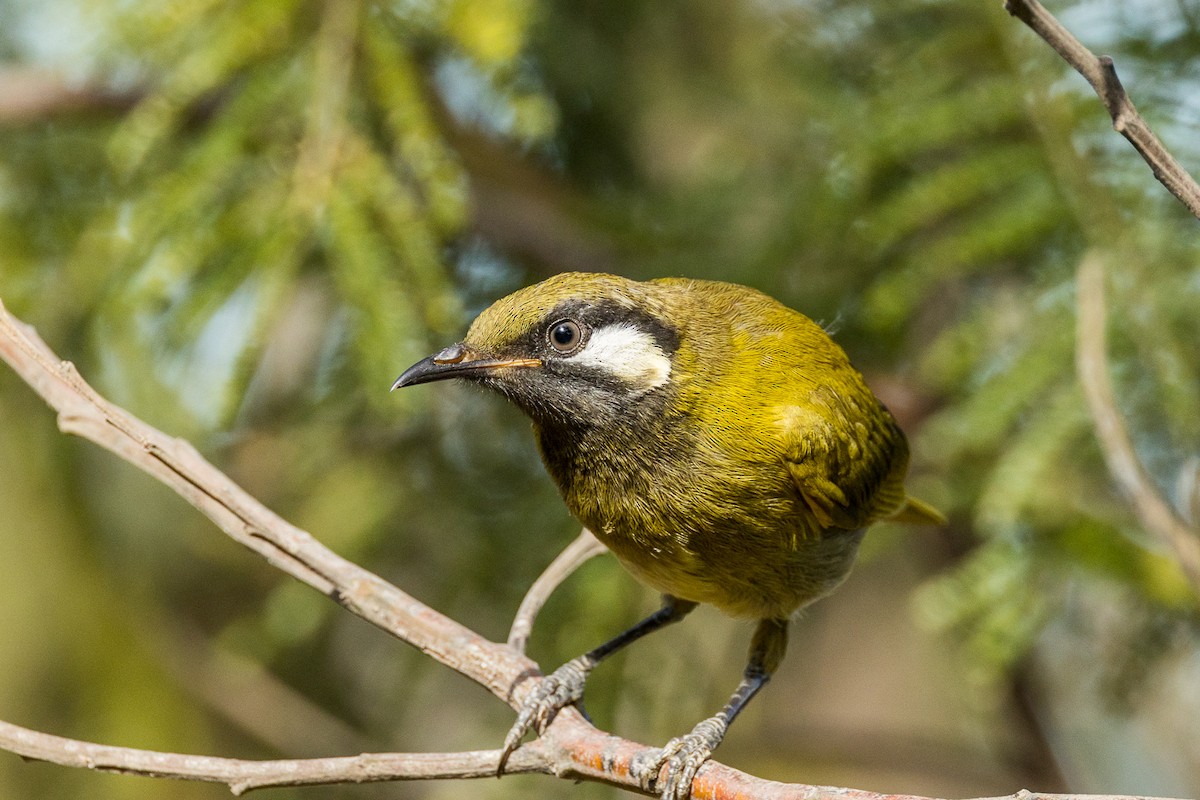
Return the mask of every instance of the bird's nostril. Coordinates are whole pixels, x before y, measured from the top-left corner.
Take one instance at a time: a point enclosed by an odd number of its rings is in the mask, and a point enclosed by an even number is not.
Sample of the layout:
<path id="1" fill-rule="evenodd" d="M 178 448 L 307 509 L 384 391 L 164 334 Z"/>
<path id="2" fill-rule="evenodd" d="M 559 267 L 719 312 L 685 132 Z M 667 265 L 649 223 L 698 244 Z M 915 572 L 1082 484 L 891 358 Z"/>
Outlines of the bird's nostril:
<path id="1" fill-rule="evenodd" d="M 459 363 L 464 360 L 467 351 L 460 342 L 445 348 L 432 357 L 433 362 L 437 364 L 450 364 Z"/>

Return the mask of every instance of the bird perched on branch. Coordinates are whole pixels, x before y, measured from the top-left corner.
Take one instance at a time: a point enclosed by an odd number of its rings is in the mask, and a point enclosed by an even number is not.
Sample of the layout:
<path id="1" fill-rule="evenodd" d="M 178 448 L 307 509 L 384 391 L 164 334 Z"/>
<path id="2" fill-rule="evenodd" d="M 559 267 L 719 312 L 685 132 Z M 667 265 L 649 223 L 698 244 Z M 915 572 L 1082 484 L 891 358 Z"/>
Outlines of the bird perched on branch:
<path id="1" fill-rule="evenodd" d="M 733 615 L 758 620 L 743 678 L 723 709 L 632 768 L 644 788 L 668 798 L 687 798 L 696 772 L 723 738 L 730 722 L 772 675 L 784 655 L 789 617 L 832 590 L 847 576 L 865 528 L 880 519 L 939 524 L 940 513 L 905 493 L 908 447 L 896 422 L 823 329 L 805 316 L 752 289 L 732 284 L 674 278 L 637 282 L 609 274 L 562 274 L 502 298 L 478 316 L 463 340 L 405 370 L 392 388 L 452 378 L 474 382 L 509 398 L 531 418 L 543 461 L 570 509 L 634 576 L 664 595 L 664 607 L 624 633 L 567 663 L 541 681 L 524 705 L 506 739 L 499 769 L 530 728 L 542 732 L 560 709 L 581 699 L 588 674 L 606 656 L 653 631 L 681 619 L 701 602 Z"/>

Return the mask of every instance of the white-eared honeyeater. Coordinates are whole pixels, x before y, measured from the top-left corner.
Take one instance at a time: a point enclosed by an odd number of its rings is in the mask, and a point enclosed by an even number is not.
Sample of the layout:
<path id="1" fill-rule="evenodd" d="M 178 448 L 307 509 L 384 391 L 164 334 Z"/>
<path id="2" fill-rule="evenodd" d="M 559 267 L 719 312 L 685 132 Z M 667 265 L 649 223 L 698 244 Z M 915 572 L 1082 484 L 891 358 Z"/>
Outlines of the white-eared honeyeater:
<path id="1" fill-rule="evenodd" d="M 532 419 L 542 459 L 570 509 L 635 576 L 664 595 L 664 607 L 621 635 L 558 668 L 533 691 L 506 739 L 499 769 L 530 728 L 542 731 L 560 708 L 580 700 L 587 675 L 604 657 L 646 634 L 681 619 L 699 603 L 710 603 L 730 615 L 758 620 L 743 678 L 724 709 L 634 768 L 644 787 L 667 798 L 688 797 L 693 776 L 721 740 L 733 719 L 776 669 L 785 651 L 788 621 L 796 611 L 830 592 L 846 577 L 866 527 L 881 519 L 937 524 L 939 512 L 905 494 L 908 446 L 892 415 L 870 391 L 841 348 L 814 321 L 754 290 L 733 284 L 675 278 L 638 282 L 611 275 L 564 273 L 502 298 L 479 315 L 463 340 L 408 368 L 392 388 L 451 378 L 473 381 L 510 399 Z"/>

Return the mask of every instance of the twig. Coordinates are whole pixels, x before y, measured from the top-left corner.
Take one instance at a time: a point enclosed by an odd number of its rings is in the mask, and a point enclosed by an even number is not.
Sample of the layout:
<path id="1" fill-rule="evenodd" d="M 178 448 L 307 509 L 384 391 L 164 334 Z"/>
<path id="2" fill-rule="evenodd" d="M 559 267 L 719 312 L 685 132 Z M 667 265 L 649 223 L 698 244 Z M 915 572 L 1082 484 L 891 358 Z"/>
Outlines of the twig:
<path id="1" fill-rule="evenodd" d="M 141 98 L 141 92 L 135 90 L 119 92 L 92 83 L 73 85 L 54 72 L 32 68 L 0 68 L 0 126 L 23 125 L 70 113 L 121 112 L 128 110 Z"/>
<path id="2" fill-rule="evenodd" d="M 276 787 L 388 781 L 494 777 L 499 751 L 478 751 L 454 753 L 367 753 L 353 756 L 307 759 L 256 761 L 160 752 L 102 745 L 50 735 L 0 721 L 0 747 L 29 759 L 114 773 L 218 783 L 225 783 L 236 796 L 255 789 Z M 507 764 L 508 773 L 548 772 L 550 763 L 542 749 L 535 744 L 516 751 Z"/>
<path id="3" fill-rule="evenodd" d="M 535 619 L 543 605 L 556 588 L 585 562 L 608 549 L 585 527 L 576 539 L 559 554 L 531 586 L 522 600 L 509 632 L 507 645 L 524 654 Z"/>
<path id="4" fill-rule="evenodd" d="M 537 665 L 508 646 L 492 642 L 422 604 L 370 572 L 344 560 L 261 505 L 185 443 L 165 435 L 102 398 L 79 375 L 71 363 L 59 360 L 30 327 L 13 318 L 0 302 L 0 357 L 58 413 L 61 429 L 92 440 L 155 477 L 193 504 L 231 537 L 264 556 L 283 571 L 330 595 L 353 613 L 417 647 L 516 706 L 537 673 Z M 493 776 L 499 751 L 429 754 L 372 754 L 335 758 L 258 762 L 115 747 L 67 739 L 0 722 L 0 748 L 36 760 L 119 773 L 225 783 L 236 794 L 260 787 L 323 783 Z M 628 772 L 633 759 L 649 750 L 646 746 L 598 731 L 570 706 L 560 712 L 539 739 L 518 749 L 509 761 L 510 771 L 540 772 L 568 779 L 598 781 L 640 792 L 638 783 Z M 922 798 L 802 784 L 785 784 L 754 777 L 711 760 L 702 766 L 693 785 L 694 796 L 722 800 L 751 797 L 761 800 L 929 800 Z M 1038 795 L 1022 792 L 999 800 L 1153 800 L 1126 796 Z"/>
<path id="5" fill-rule="evenodd" d="M 1196 216 L 1200 219 L 1200 186 L 1167 150 L 1142 118 L 1119 80 L 1111 56 L 1098 57 L 1087 48 L 1036 0 L 1005 0 L 1005 9 L 1028 26 L 1089 82 L 1105 106 L 1112 120 L 1113 128 L 1128 140 L 1152 169 L 1154 176 Z"/>
<path id="6" fill-rule="evenodd" d="M 1090 253 L 1080 264 L 1077 274 L 1077 334 L 1076 367 L 1089 407 L 1103 455 L 1111 475 L 1130 500 L 1143 527 L 1173 552 L 1196 593 L 1200 598 L 1200 537 L 1174 511 L 1158 491 L 1138 458 L 1123 419 L 1117 408 L 1108 369 L 1106 337 L 1106 311 L 1103 264 L 1098 256 Z"/>
<path id="7" fill-rule="evenodd" d="M 277 752 L 301 756 L 314 756 L 329 753 L 364 752 L 373 746 L 369 737 L 276 676 L 257 660 L 202 640 L 202 633 L 139 609 L 135 623 L 140 630 L 155 631 L 154 637 L 144 637 L 143 643 L 165 668 L 170 678 L 187 693 L 246 734 Z"/>
<path id="8" fill-rule="evenodd" d="M 82 378 L 71 363 L 59 360 L 32 328 L 11 316 L 0 302 L 0 357 L 57 412 L 60 429 L 93 441 L 160 480 L 216 523 L 227 535 L 255 551 L 283 571 L 332 597 L 354 614 L 409 643 L 485 687 L 516 708 L 539 673 L 536 664 L 508 646 L 492 642 L 426 606 L 370 572 L 334 554 L 309 535 L 277 516 L 210 464 L 191 445 L 162 433 L 99 396 Z M 565 708 L 536 742 L 516 750 L 525 768 L 568 778 L 600 781 L 638 790 L 638 782 L 628 774 L 631 760 L 648 747 L 597 731 L 575 708 Z M 0 745 L 28 757 L 76 766 L 131 773 L 223 782 L 231 770 L 271 769 L 250 762 L 161 753 L 77 742 L 8 725 Z M 776 783 L 750 776 L 715 762 L 706 763 L 694 782 L 697 794 L 718 799 L 740 793 L 761 798 L 846 799 L 848 790 Z M 456 772 L 448 767 L 439 777 L 474 777 L 481 754 L 450 754 L 441 756 L 458 764 Z M 376 761 L 372 779 L 406 779 L 415 777 L 399 755 L 399 771 L 385 776 Z M 332 776 L 351 767 L 338 761 L 314 760 Z M 266 762 L 288 771 L 313 762 Z M 864 800 L 887 800 L 882 795 L 851 793 Z M 486 769 L 493 775 L 498 754 L 493 752 Z"/>
<path id="9" fill-rule="evenodd" d="M 492 643 L 456 622 L 436 612 L 374 574 L 338 556 L 308 534 L 279 517 L 225 476 L 185 441 L 168 436 L 105 400 L 88 385 L 70 362 L 60 361 L 31 328 L 11 317 L 0 302 L 0 356 L 57 412 L 60 430 L 91 440 L 160 480 L 216 523 L 230 537 L 261 555 L 275 567 L 328 595 L 357 615 L 409 643 L 488 688 L 499 697 L 515 703 L 512 688 L 515 677 L 537 669 L 534 663 L 508 648 Z"/>
<path id="10" fill-rule="evenodd" d="M 0 721 L 0 747 L 30 759 L 121 774 L 223 783 L 237 796 L 255 789 L 293 786 L 409 780 L 458 779 L 493 777 L 498 751 L 476 751 L 457 753 L 371 753 L 352 756 L 315 759 L 256 761 L 167 753 L 101 745 L 54 736 Z M 695 796 L 721 800 L 750 797 L 760 800 L 933 800 L 916 796 L 880 794 L 855 790 L 764 781 L 718 765 L 705 765 L 704 772 L 716 770 L 726 774 L 725 782 L 697 786 Z M 547 737 L 515 750 L 506 767 L 508 773 L 548 773 L 568 777 L 588 777 L 618 784 L 613 775 L 627 775 L 629 759 L 640 747 L 614 737 L 603 737 L 606 744 L 585 771 L 573 774 L 555 773 L 552 767 L 562 757 L 549 752 Z M 1012 795 L 977 800 L 1167 800 L 1135 796 L 1035 794 L 1022 790 Z"/>

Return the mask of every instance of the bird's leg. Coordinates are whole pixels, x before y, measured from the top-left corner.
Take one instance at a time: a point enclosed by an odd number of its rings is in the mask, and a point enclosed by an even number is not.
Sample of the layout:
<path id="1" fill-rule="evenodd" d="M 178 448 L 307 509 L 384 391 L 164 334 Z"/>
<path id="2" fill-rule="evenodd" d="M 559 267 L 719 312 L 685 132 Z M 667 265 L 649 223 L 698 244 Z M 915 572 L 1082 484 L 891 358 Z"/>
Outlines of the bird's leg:
<path id="1" fill-rule="evenodd" d="M 637 779 L 645 791 L 659 793 L 663 800 L 687 800 L 690 796 L 692 782 L 698 770 L 722 741 L 730 724 L 750 700 L 768 681 L 782 659 L 786 648 L 788 623 L 786 619 L 763 619 L 759 623 L 752 640 L 747 666 L 742 679 L 728 702 L 720 712 L 696 725 L 689 734 L 673 739 L 660 751 L 652 751 L 646 758 L 636 759 L 630 768 L 631 775 Z"/>
<path id="2" fill-rule="evenodd" d="M 525 701 L 513 726 L 507 734 L 497 769 L 497 776 L 502 775 L 508 758 L 528 731 L 533 727 L 540 735 L 559 710 L 581 699 L 588 674 L 602 660 L 631 643 L 650 633 L 680 620 L 696 607 L 697 603 L 665 595 L 663 607 L 629 629 L 590 651 L 564 664 L 541 681 Z"/>

